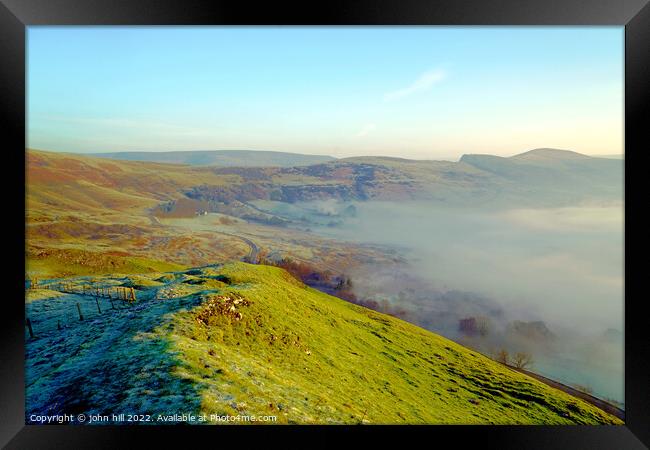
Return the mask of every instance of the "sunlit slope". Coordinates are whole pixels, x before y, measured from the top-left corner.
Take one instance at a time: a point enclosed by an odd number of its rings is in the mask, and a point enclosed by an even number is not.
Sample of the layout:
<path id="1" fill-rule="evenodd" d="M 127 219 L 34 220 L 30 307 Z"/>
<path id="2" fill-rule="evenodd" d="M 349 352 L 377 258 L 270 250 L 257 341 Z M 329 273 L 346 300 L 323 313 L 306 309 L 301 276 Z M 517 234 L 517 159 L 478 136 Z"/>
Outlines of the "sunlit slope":
<path id="1" fill-rule="evenodd" d="M 114 211 L 125 211 L 155 206 L 162 201 L 179 197 L 181 189 L 209 180 L 213 183 L 228 182 L 227 178 L 217 180 L 206 170 L 179 165 L 125 161 L 117 161 L 60 153 L 28 150 L 26 154 L 27 172 L 26 176 L 28 209 L 80 211 L 99 211 L 107 209 Z"/>
<path id="2" fill-rule="evenodd" d="M 139 256 L 128 255 L 123 252 L 110 251 L 106 252 L 89 251 L 82 248 L 72 248 L 68 247 L 63 249 L 50 249 L 28 250 L 26 261 L 26 271 L 29 276 L 43 279 L 74 276 L 106 274 L 131 274 L 151 272 L 157 272 L 184 269 L 182 265 Z"/>
<path id="3" fill-rule="evenodd" d="M 128 273 L 155 270 L 173 270 L 181 266 L 187 267 L 216 260 L 239 259 L 249 251 L 248 246 L 239 240 L 221 234 L 196 234 L 161 226 L 151 214 L 151 210 L 164 202 L 182 198 L 184 190 L 196 184 L 207 183 L 213 186 L 225 185 L 238 180 L 237 176 L 215 176 L 210 169 L 168 164 L 117 161 L 52 152 L 28 150 L 26 154 L 26 241 L 27 273 L 40 278 L 91 274 Z"/>
<path id="4" fill-rule="evenodd" d="M 264 245 L 265 234 L 274 236 L 262 248 L 277 247 L 278 226 L 287 221 L 252 205 L 255 201 L 271 201 L 280 204 L 321 201 L 423 200 L 435 205 L 484 208 L 501 207 L 509 208 L 618 203 L 622 201 L 622 161 L 594 158 L 568 151 L 541 149 L 508 158 L 485 155 L 469 155 L 460 162 L 420 161 L 381 157 L 350 158 L 302 167 L 204 167 L 150 162 L 122 161 L 68 154 L 27 150 L 26 221 L 28 272 L 39 277 L 67 276 L 91 273 L 112 273 L 119 267 L 125 272 L 142 271 L 142 263 L 133 264 L 126 259 L 133 257 L 172 263 L 187 267 L 242 258 L 250 252 L 250 244 L 238 237 L 245 225 L 229 227 L 215 219 L 209 228 L 194 229 L 194 223 L 182 226 L 164 219 L 195 218 L 207 211 L 241 219 L 237 224 L 259 224 L 247 238 Z M 314 240 L 310 237 L 301 244 L 300 254 L 311 254 Z M 287 234 L 288 252 L 295 254 L 295 239 Z M 329 242 L 330 251 L 338 244 Z"/>
<path id="5" fill-rule="evenodd" d="M 624 164 L 622 160 L 593 157 L 570 151 L 553 149 L 536 149 L 507 158 L 490 155 L 464 155 L 460 162 L 492 175 L 505 182 L 515 185 L 519 194 L 536 200 L 542 204 L 562 203 L 563 199 L 578 202 L 583 201 L 622 200 L 623 196 Z"/>
<path id="6" fill-rule="evenodd" d="M 595 158 L 564 150 L 538 149 L 508 158 L 486 155 L 464 155 L 459 162 L 437 161 L 417 161 L 397 158 L 375 157 L 349 158 L 305 166 L 289 167 L 212 167 L 146 162 L 109 160 L 102 158 L 28 150 L 27 155 L 28 209 L 47 211 L 61 210 L 98 212 L 108 209 L 112 211 L 143 211 L 169 202 L 192 201 L 194 209 L 217 208 L 217 204 L 263 200 L 294 202 L 335 199 L 344 201 L 425 199 L 452 206 L 492 204 L 506 206 L 556 206 L 585 201 L 618 201 L 622 198 L 623 172 L 622 160 Z"/>
<path id="7" fill-rule="evenodd" d="M 378 423 L 615 424 L 621 421 L 584 402 L 509 369 L 477 353 L 437 335 L 400 320 L 346 302 L 306 287 L 279 268 L 236 263 L 162 275 L 141 275 L 133 279 L 96 279 L 102 283 L 132 285 L 138 289 L 138 303 L 128 308 L 107 311 L 83 322 L 74 321 L 61 331 L 46 322 L 75 301 L 74 296 L 46 298 L 39 297 L 28 304 L 28 315 L 44 318 L 42 322 L 35 321 L 35 328 L 51 329 L 27 344 L 27 412 L 84 412 L 131 411 L 146 414 L 166 414 L 191 411 L 212 414 L 276 415 L 280 423 Z"/>

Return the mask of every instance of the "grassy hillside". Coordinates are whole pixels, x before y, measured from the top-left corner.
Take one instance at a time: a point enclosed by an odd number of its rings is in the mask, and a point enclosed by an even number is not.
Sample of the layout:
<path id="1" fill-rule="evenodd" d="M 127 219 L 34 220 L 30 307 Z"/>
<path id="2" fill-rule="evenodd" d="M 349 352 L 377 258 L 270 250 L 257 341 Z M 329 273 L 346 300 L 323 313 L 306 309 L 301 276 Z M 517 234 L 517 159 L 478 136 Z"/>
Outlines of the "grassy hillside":
<path id="1" fill-rule="evenodd" d="M 336 188 L 340 182 L 348 185 L 354 182 L 337 172 L 328 182 L 329 172 L 310 174 L 308 168 L 213 168 L 148 162 L 122 161 L 68 154 L 28 150 L 27 155 L 26 253 L 28 274 L 42 278 L 91 274 L 144 272 L 149 267 L 159 270 L 175 270 L 171 267 L 156 266 L 152 261 L 163 261 L 187 267 L 206 264 L 216 261 L 239 260 L 251 252 L 251 241 L 266 251 L 270 248 L 292 256 L 323 261 L 329 265 L 344 266 L 357 259 L 380 258 L 374 251 L 330 240 L 325 241 L 317 236 L 276 227 L 273 215 L 264 213 L 240 201 L 246 198 L 269 197 L 271 192 L 289 187 L 299 193 L 328 183 Z M 194 200 L 188 196 L 203 191 L 223 196 L 228 202 Z M 196 212 L 207 210 L 222 212 L 220 216 L 198 217 Z"/>
<path id="2" fill-rule="evenodd" d="M 139 211 L 157 208 L 158 213 L 172 213 L 177 202 L 180 209 L 191 209 L 188 214 L 207 208 L 217 212 L 236 203 L 258 200 L 271 200 L 289 203 L 316 200 L 388 200 L 427 199 L 450 205 L 482 204 L 486 202 L 514 206 L 562 206 L 569 202 L 620 200 L 622 195 L 623 173 L 621 161 L 590 157 L 567 151 L 539 149 L 508 158 L 486 155 L 465 155 L 459 162 L 437 161 L 418 161 L 395 158 L 375 157 L 349 158 L 296 167 L 209 167 L 145 162 L 109 160 L 102 158 L 30 150 L 27 155 L 28 209 L 80 211 L 100 211 L 107 208 L 114 211 Z M 249 163 L 258 160 L 250 158 Z"/>
<path id="3" fill-rule="evenodd" d="M 577 203 L 587 200 L 620 200 L 623 196 L 623 160 L 592 157 L 571 151 L 551 149 L 536 149 L 507 158 L 489 155 L 464 155 L 460 161 L 484 172 L 490 173 L 502 180 L 513 183 L 520 195 L 524 194 L 542 204 L 562 203 L 562 199 Z"/>
<path id="4" fill-rule="evenodd" d="M 127 255 L 112 251 L 104 252 L 95 252 L 79 249 L 64 248 L 66 249 L 52 249 L 28 252 L 26 270 L 30 277 L 45 278 L 53 278 L 88 275 L 97 275 L 117 273 L 126 274 L 157 272 L 184 269 L 182 265 L 141 257 Z"/>
<path id="5" fill-rule="evenodd" d="M 135 286 L 138 300 L 134 305 L 111 308 L 107 299 L 100 299 L 102 313 L 97 312 L 94 298 L 42 290 L 26 306 L 37 337 L 26 342 L 27 413 L 87 413 L 134 412 L 151 415 L 190 412 L 213 414 L 277 415 L 279 423 L 344 423 L 617 424 L 621 421 L 586 403 L 499 364 L 475 352 L 401 320 L 351 304 L 304 286 L 283 270 L 272 267 L 236 263 L 181 272 L 71 279 L 73 290 L 90 283 L 94 286 Z M 87 319 L 78 321 L 75 306 L 78 301 Z"/>
<path id="6" fill-rule="evenodd" d="M 28 209 L 78 211 L 92 211 L 99 212 L 106 209 L 114 211 L 136 211 L 155 206 L 161 202 L 181 197 L 182 190 L 195 184 L 208 183 L 215 185 L 238 181 L 236 177 L 222 177 L 218 180 L 208 168 L 194 168 L 181 165 L 163 164 L 151 162 L 117 161 L 60 153 L 32 150 L 28 150 L 26 156 L 27 172 L 26 176 Z"/>

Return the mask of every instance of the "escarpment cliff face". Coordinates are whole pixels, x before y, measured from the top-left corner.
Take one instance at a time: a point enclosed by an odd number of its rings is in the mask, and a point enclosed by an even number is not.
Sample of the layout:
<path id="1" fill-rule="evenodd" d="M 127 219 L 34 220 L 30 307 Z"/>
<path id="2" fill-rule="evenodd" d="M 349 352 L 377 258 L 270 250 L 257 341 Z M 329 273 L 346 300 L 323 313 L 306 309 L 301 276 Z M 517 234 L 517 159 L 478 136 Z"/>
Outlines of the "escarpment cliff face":
<path id="1" fill-rule="evenodd" d="M 375 199 L 391 199 L 417 196 L 419 189 L 413 177 L 392 168 L 372 164 L 337 162 L 303 167 L 281 168 L 219 168 L 213 170 L 215 177 L 234 176 L 239 180 L 226 185 L 206 184 L 192 187 L 184 192 L 185 196 L 193 200 L 227 204 L 235 201 L 246 202 L 256 200 L 269 200 L 289 203 L 304 202 L 319 200 L 360 201 Z"/>
<path id="2" fill-rule="evenodd" d="M 306 166 L 294 167 L 234 167 L 212 168 L 210 172 L 215 178 L 213 182 L 194 185 L 183 191 L 184 197 L 198 201 L 211 202 L 215 211 L 219 210 L 218 204 L 264 200 L 291 203 L 326 200 L 351 201 L 385 200 L 394 201 L 421 199 L 448 205 L 562 206 L 569 203 L 598 200 L 615 201 L 622 197 L 623 163 L 619 160 L 594 158 L 568 151 L 540 149 L 507 158 L 488 155 L 464 155 L 459 162 L 433 161 L 417 161 L 380 157 L 350 158 Z"/>
<path id="3" fill-rule="evenodd" d="M 488 155 L 464 155 L 459 162 L 439 161 L 419 161 L 380 157 L 347 158 L 303 166 L 285 167 L 216 167 L 109 160 L 102 158 L 33 151 L 28 152 L 29 201 L 52 206 L 61 205 L 78 210 L 108 207 L 119 210 L 159 206 L 159 212 L 174 214 L 177 207 L 190 214 L 208 210 L 217 211 L 234 202 L 248 202 L 259 200 L 293 203 L 323 200 L 352 201 L 385 200 L 389 201 L 428 200 L 442 205 L 465 206 L 556 207 L 583 202 L 621 201 L 623 187 L 623 160 L 594 158 L 568 151 L 541 149 L 506 158 Z M 197 204 L 195 210 L 187 209 L 191 203 Z"/>

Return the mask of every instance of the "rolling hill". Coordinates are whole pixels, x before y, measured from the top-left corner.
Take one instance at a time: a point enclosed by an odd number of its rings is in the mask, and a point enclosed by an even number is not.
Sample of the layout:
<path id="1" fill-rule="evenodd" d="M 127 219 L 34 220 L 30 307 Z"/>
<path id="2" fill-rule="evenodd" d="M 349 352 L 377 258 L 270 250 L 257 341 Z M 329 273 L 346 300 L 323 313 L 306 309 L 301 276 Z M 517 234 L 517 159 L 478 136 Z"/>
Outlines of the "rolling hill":
<path id="1" fill-rule="evenodd" d="M 279 423 L 526 424 L 621 424 L 618 419 L 581 400 L 546 385 L 442 337 L 395 318 L 360 307 L 307 287 L 279 268 L 238 263 L 180 271 L 132 276 L 116 275 L 67 279 L 67 293 L 58 292 L 53 284 L 28 291 L 26 309 L 35 333 L 26 343 L 27 414 L 108 414 L 129 411 L 150 415 L 153 422 L 174 412 L 198 414 L 276 416 Z M 134 287 L 138 298 L 134 303 L 90 297 L 91 289 L 117 286 Z M 77 318 L 77 303 L 85 316 L 83 322 Z"/>
<path id="2" fill-rule="evenodd" d="M 622 198 L 623 174 L 623 161 L 609 158 L 596 158 L 570 151 L 551 149 L 536 149 L 507 158 L 489 155 L 465 155 L 460 159 L 461 163 L 469 164 L 478 169 L 519 185 L 522 191 L 535 198 L 560 199 L 563 195 L 572 200 L 595 198 Z"/>
<path id="3" fill-rule="evenodd" d="M 261 241 L 286 250 L 295 257 L 318 259 L 330 267 L 347 265 L 351 258 L 379 258 L 379 253 L 360 247 L 345 247 L 333 241 L 321 242 L 312 234 L 300 238 L 282 228 L 295 219 L 282 216 L 280 206 L 313 201 L 394 201 L 425 200 L 434 205 L 489 208 L 574 205 L 583 202 L 622 202 L 623 161 L 589 157 L 566 151 L 542 149 L 507 158 L 485 155 L 465 155 L 459 162 L 439 161 L 417 161 L 398 158 L 374 157 L 347 158 L 307 166 L 287 167 L 219 167 L 118 160 L 32 150 L 27 150 L 27 242 L 28 272 L 51 276 L 106 272 L 117 266 L 138 268 L 141 264 L 131 264 L 127 257 L 162 260 L 185 267 L 243 258 L 249 251 L 249 240 Z M 223 215 L 198 231 L 195 223 L 180 223 L 181 218 L 191 219 L 206 212 Z M 238 237 L 244 228 L 248 237 Z M 269 209 L 260 203 L 273 204 Z"/>
<path id="4" fill-rule="evenodd" d="M 27 156 L 28 200 L 52 206 L 59 202 L 72 209 L 106 207 L 114 209 L 160 205 L 166 201 L 176 201 L 180 199 L 211 203 L 217 209 L 219 203 L 245 202 L 253 200 L 272 200 L 290 203 L 302 201 L 334 199 L 345 201 L 425 199 L 448 205 L 503 204 L 510 206 L 559 206 L 587 201 L 621 201 L 623 181 L 623 160 L 596 158 L 562 150 L 538 149 L 507 158 L 488 155 L 464 155 L 459 162 L 437 161 L 419 161 L 396 158 L 376 157 L 347 158 L 309 165 L 288 167 L 225 167 L 192 166 L 147 162 L 106 160 L 102 158 L 29 150 Z M 259 163 L 255 158 L 248 158 L 248 163 Z"/>
<path id="5" fill-rule="evenodd" d="M 27 291 L 27 311 L 37 335 L 28 344 L 28 404 L 35 413 L 142 410 L 161 413 L 181 409 L 214 414 L 272 414 L 289 423 L 621 423 L 604 412 L 426 330 L 310 289 L 278 268 L 229 262 L 261 257 L 272 263 L 288 256 L 321 282 L 371 262 L 392 268 L 403 260 L 394 250 L 339 241 L 288 223 L 306 213 L 300 202 L 347 202 L 424 200 L 451 207 L 514 205 L 560 205 L 577 201 L 620 201 L 622 197 L 622 161 L 593 158 L 565 151 L 537 150 L 508 158 L 469 154 L 457 162 L 375 157 L 348 158 L 294 167 L 227 167 L 120 160 L 31 150 L 27 151 L 26 275 L 44 280 L 62 278 L 71 285 L 134 286 L 139 294 L 135 305 L 112 305 L 100 297 L 101 313 L 93 297 L 44 289 Z M 88 320 L 75 319 L 77 301 Z M 327 211 L 315 212 L 330 221 Z"/>

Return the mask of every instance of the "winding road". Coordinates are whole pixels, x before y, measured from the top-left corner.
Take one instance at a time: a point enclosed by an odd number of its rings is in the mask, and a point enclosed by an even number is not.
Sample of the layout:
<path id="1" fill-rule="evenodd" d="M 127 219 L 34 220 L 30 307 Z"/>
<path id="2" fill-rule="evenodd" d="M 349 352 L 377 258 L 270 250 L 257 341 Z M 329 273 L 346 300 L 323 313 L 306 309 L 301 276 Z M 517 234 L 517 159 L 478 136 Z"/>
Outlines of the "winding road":
<path id="1" fill-rule="evenodd" d="M 212 232 L 229 236 L 239 239 L 246 243 L 249 246 L 250 250 L 248 254 L 242 258 L 242 261 L 254 264 L 259 264 L 259 258 L 260 248 L 251 240 L 242 236 L 215 230 L 210 230 Z M 167 228 L 171 227 L 162 224 L 156 216 L 152 214 L 149 214 L 149 218 L 153 226 Z"/>
<path id="2" fill-rule="evenodd" d="M 238 235 L 228 233 L 221 231 L 215 231 L 216 233 L 225 235 L 242 240 L 244 242 L 249 246 L 250 250 L 248 254 L 242 258 L 242 261 L 247 262 L 253 264 L 259 264 L 259 258 L 260 248 L 251 240 L 245 237 Z"/>
<path id="3" fill-rule="evenodd" d="M 250 249 L 249 253 L 243 260 L 252 264 L 259 264 L 259 257 L 260 249 L 254 242 L 249 239 L 240 236 L 236 236 L 242 240 L 249 245 Z"/>

